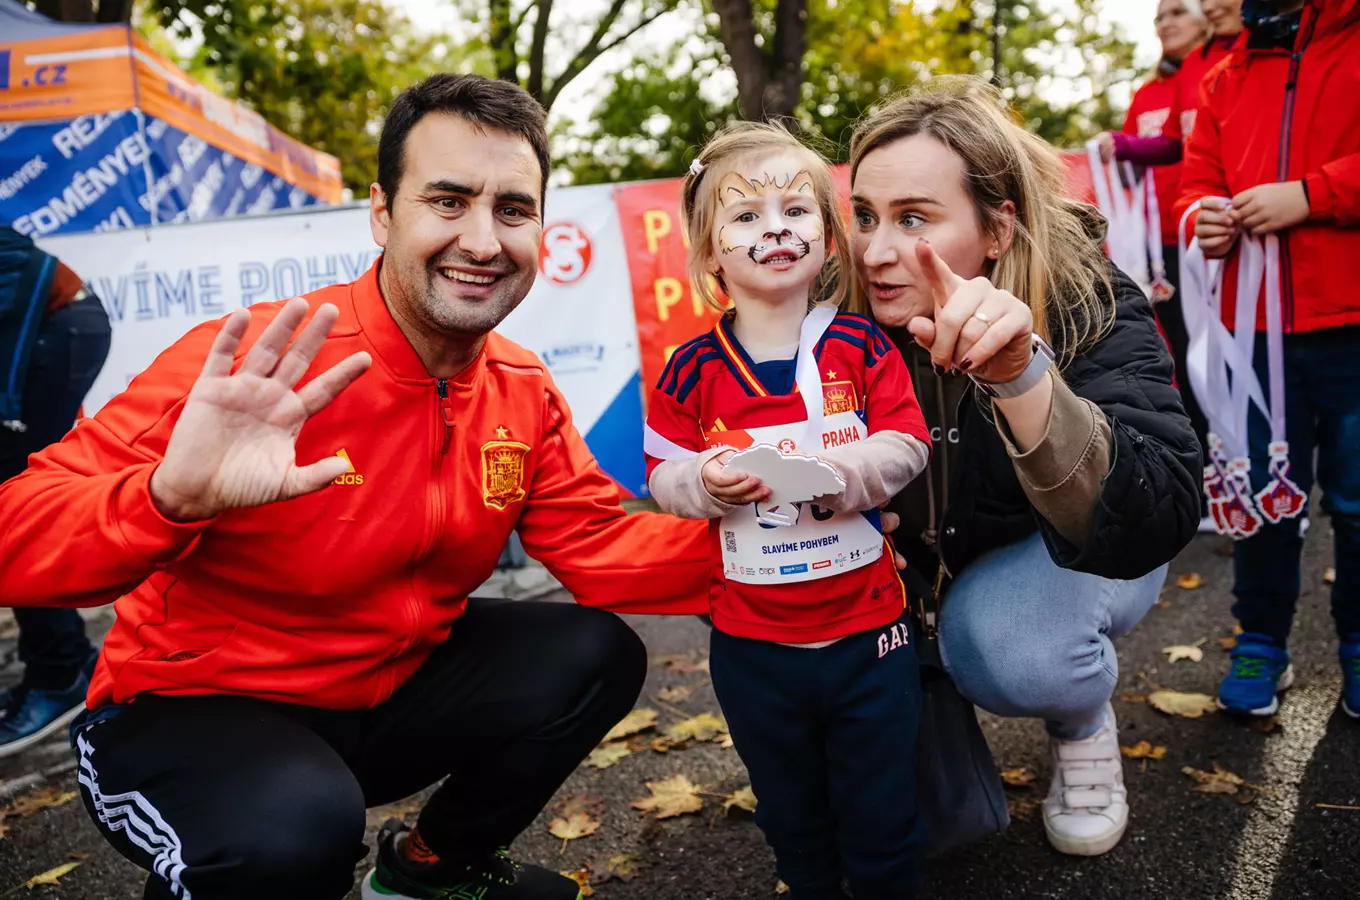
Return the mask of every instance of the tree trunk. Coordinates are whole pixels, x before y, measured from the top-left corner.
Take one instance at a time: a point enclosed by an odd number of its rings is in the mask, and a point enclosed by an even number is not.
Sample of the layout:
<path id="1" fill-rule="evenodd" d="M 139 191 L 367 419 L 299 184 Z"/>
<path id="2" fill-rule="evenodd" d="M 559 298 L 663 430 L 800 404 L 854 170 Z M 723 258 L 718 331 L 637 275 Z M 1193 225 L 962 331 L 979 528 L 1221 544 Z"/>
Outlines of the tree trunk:
<path id="1" fill-rule="evenodd" d="M 133 8 L 133 0 L 99 0 L 99 7 L 96 21 L 103 23 L 129 23 Z"/>
<path id="2" fill-rule="evenodd" d="M 768 61 L 756 43 L 756 31 L 751 0 L 711 0 L 712 8 L 719 18 L 721 36 L 738 82 L 739 107 L 744 118 L 755 121 L 764 120 L 767 87 L 771 82 Z"/>
<path id="3" fill-rule="evenodd" d="M 61 22 L 84 23 L 95 21 L 95 15 L 91 0 L 37 0 L 37 11 L 43 15 Z"/>
<path id="4" fill-rule="evenodd" d="M 779 0 L 776 12 L 776 27 L 771 78 L 765 90 L 764 117 L 771 120 L 791 118 L 799 105 L 802 76 L 802 64 L 806 49 L 808 6 L 807 0 Z"/>
<path id="5" fill-rule="evenodd" d="M 529 73 L 527 91 L 542 104 L 544 100 L 544 86 L 545 50 L 551 12 L 554 0 L 537 0 L 537 16 L 534 27 L 529 59 Z"/>
<path id="6" fill-rule="evenodd" d="M 515 43 L 515 30 L 510 7 L 510 0 L 489 0 L 489 42 L 495 62 L 496 78 L 518 84 L 518 59 Z"/>

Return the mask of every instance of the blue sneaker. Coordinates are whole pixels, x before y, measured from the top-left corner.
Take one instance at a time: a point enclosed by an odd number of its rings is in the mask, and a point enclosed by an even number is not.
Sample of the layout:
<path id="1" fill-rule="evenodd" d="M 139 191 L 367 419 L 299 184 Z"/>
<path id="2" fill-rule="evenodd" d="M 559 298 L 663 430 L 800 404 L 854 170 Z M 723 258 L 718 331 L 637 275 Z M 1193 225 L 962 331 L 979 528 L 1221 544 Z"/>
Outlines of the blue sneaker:
<path id="1" fill-rule="evenodd" d="M 1237 644 L 1231 652 L 1232 668 L 1220 685 L 1217 701 L 1219 708 L 1231 713 L 1263 717 L 1275 714 L 1279 707 L 1278 693 L 1290 687 L 1295 680 L 1288 650 L 1263 634 L 1246 632 L 1239 635 Z"/>
<path id="2" fill-rule="evenodd" d="M 82 667 L 71 686 L 62 690 L 49 690 L 35 689 L 21 684 L 9 691 L 4 715 L 0 722 L 0 758 L 16 755 L 65 728 L 85 707 L 85 701 L 96 656 L 92 656 L 91 661 Z"/>
<path id="3" fill-rule="evenodd" d="M 1343 680 L 1342 709 L 1350 718 L 1360 719 L 1360 634 L 1351 634 L 1342 640 L 1339 647 L 1339 657 Z"/>

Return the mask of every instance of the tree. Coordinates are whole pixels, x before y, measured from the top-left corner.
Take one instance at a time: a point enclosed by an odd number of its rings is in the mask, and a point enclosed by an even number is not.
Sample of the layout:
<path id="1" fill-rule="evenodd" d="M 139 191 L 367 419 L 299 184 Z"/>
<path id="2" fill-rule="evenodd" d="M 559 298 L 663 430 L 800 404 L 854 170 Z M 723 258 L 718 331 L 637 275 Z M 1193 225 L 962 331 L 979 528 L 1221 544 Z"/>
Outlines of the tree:
<path id="1" fill-rule="evenodd" d="M 711 0 L 711 7 L 719 22 L 721 38 L 737 80 L 739 104 L 743 117 L 749 120 L 781 119 L 791 117 L 799 105 L 803 61 L 807 48 L 808 0 L 776 0 L 772 12 L 766 3 L 758 8 L 749 0 Z"/>
<path id="2" fill-rule="evenodd" d="M 194 57 L 182 61 L 191 73 L 226 95 L 245 103 L 286 134 L 340 159 L 344 184 L 362 195 L 375 176 L 377 143 L 383 116 L 399 91 L 434 71 L 448 51 L 442 40 L 417 35 L 408 20 L 376 0 L 150 0 L 149 10 L 173 39 L 202 38 Z"/>
<path id="3" fill-rule="evenodd" d="M 33 5 L 39 13 L 59 21 L 78 23 L 126 23 L 130 22 L 135 0 L 34 0 Z"/>
<path id="4" fill-rule="evenodd" d="M 564 16 L 560 9 L 554 18 L 555 0 L 528 0 L 517 9 L 514 0 L 463 0 L 462 8 L 485 38 L 467 47 L 479 69 L 489 75 L 519 84 L 549 111 L 564 89 L 603 55 L 619 47 L 644 28 L 677 7 L 679 0 L 610 0 L 607 8 L 596 17 Z M 568 60 L 553 74 L 550 57 Z"/>

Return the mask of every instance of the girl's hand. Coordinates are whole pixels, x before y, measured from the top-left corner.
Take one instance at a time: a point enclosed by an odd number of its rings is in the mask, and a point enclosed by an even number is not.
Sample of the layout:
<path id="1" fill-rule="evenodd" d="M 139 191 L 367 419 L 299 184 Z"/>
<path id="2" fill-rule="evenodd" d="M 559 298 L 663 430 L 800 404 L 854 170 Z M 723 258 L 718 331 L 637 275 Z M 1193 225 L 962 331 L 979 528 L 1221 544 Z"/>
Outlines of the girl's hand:
<path id="1" fill-rule="evenodd" d="M 1200 249 L 1207 258 L 1220 258 L 1227 255 L 1239 238 L 1242 228 L 1241 217 L 1236 210 L 1219 198 L 1204 198 L 1201 202 L 1201 208 L 1196 220 L 1195 233 Z"/>
<path id="2" fill-rule="evenodd" d="M 1310 213 L 1310 206 L 1302 181 L 1261 184 L 1233 196 L 1232 205 L 1240 217 L 1242 227 L 1254 235 L 1270 234 L 1296 226 L 1308 220 Z"/>
<path id="3" fill-rule="evenodd" d="M 1115 159 L 1116 155 L 1116 141 L 1111 132 L 1103 132 L 1096 138 L 1101 161 L 1107 163 Z"/>
<path id="4" fill-rule="evenodd" d="M 740 505 L 768 500 L 770 492 L 757 477 L 725 471 L 725 462 L 734 455 L 734 451 L 728 450 L 710 459 L 702 468 L 701 475 L 705 488 L 715 499 L 730 505 Z"/>

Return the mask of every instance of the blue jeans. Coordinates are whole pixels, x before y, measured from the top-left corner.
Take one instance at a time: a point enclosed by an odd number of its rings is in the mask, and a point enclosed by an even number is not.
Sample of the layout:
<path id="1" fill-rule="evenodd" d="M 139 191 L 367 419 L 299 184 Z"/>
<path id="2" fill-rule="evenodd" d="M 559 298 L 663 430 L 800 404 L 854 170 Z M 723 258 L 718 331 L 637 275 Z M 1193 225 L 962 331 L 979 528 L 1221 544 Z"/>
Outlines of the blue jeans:
<path id="1" fill-rule="evenodd" d="M 1306 495 L 1317 481 L 1323 491 L 1322 508 L 1330 517 L 1334 532 L 1336 580 L 1332 588 L 1332 612 L 1339 635 L 1360 634 L 1360 325 L 1285 336 L 1286 438 L 1290 445 L 1291 478 Z M 1244 630 L 1264 634 L 1284 644 L 1289 637 L 1301 585 L 1301 518 L 1294 518 L 1275 525 L 1266 524 L 1254 536 L 1234 544 L 1235 603 L 1232 611 Z M 1260 491 L 1268 481 L 1269 424 L 1253 406 L 1248 423 L 1252 492 Z M 1265 336 L 1258 335 L 1254 356 L 1263 388 L 1267 393 Z"/>
<path id="2" fill-rule="evenodd" d="M 1120 581 L 1064 569 L 1054 564 L 1038 532 L 1027 538 L 984 555 L 967 567 L 951 585 L 943 605 L 940 626 L 941 655 L 960 692 L 976 705 L 999 716 L 1044 718 L 1051 736 L 1068 740 L 1085 739 L 1100 728 L 1104 708 L 1116 688 L 1118 661 L 1111 639 L 1128 633 L 1155 603 L 1166 577 L 1166 565 L 1136 580 Z"/>
<path id="3" fill-rule="evenodd" d="M 20 434 L 0 427 L 0 482 L 24 471 L 29 455 L 61 440 L 74 423 L 81 403 L 102 367 L 109 351 L 111 332 L 108 318 L 98 298 L 88 296 L 52 313 L 42 321 L 30 358 L 24 388 L 22 419 L 28 429 Z M 16 608 L 14 612 L 19 627 L 18 656 L 25 665 L 24 682 L 34 688 L 55 690 L 71 687 L 80 668 L 93 652 L 80 615 L 72 609 Z"/>
<path id="4" fill-rule="evenodd" d="M 917 812 L 915 750 L 921 710 L 919 671 L 909 615 L 904 614 L 896 623 L 843 638 L 818 650 L 730 636 L 714 629 L 711 636 L 712 679 L 737 751 L 747 766 L 757 799 L 756 820 L 775 854 L 778 872 L 796 900 L 844 900 L 843 877 L 856 900 L 904 900 L 920 889 L 923 824 Z"/>

